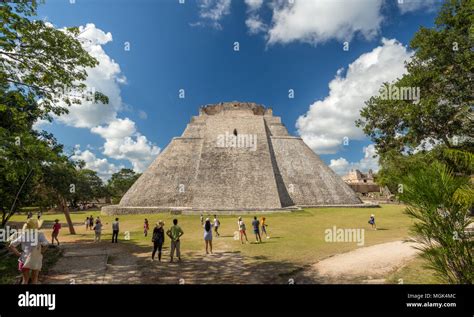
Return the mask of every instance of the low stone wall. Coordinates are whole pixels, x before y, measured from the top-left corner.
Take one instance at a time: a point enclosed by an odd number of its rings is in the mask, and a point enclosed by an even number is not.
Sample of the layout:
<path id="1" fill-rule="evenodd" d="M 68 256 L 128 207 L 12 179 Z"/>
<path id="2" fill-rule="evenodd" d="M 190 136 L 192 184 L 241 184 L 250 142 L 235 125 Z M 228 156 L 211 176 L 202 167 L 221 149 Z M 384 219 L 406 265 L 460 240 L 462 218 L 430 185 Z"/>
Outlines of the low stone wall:
<path id="1" fill-rule="evenodd" d="M 377 204 L 371 203 L 365 203 L 361 204 L 341 205 L 329 205 L 307 206 L 293 206 L 277 209 L 218 209 L 214 210 L 206 209 L 200 209 L 184 207 L 126 207 L 118 205 L 110 205 L 101 208 L 101 215 L 141 214 L 166 213 L 180 215 L 178 214 L 187 215 L 213 215 L 211 214 L 226 215 L 254 214 L 257 213 L 261 214 L 272 213 L 286 213 L 300 211 L 304 208 L 376 208 L 381 207 Z"/>

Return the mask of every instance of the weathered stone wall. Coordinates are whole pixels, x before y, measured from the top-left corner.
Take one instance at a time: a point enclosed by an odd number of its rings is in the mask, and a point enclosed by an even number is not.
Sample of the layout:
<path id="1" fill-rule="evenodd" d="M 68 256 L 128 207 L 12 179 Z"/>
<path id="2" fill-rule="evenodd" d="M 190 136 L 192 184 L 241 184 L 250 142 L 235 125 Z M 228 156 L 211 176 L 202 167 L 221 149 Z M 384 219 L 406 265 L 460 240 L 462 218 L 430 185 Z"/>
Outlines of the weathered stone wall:
<path id="1" fill-rule="evenodd" d="M 349 204 L 359 204 L 361 201 L 350 187 L 343 182 L 341 178 L 337 175 L 303 142 L 301 138 L 293 137 L 284 137 L 272 136 L 271 140 L 280 172 L 283 178 L 283 181 L 293 202 L 297 205 L 326 205 Z"/>
<path id="2" fill-rule="evenodd" d="M 274 117 L 271 110 L 252 103 L 237 104 L 233 102 L 209 106 L 201 109 L 199 116 L 194 116 L 184 131 L 181 137 L 173 139 L 170 143 L 123 197 L 119 205 L 104 208 L 104 213 L 130 213 L 195 210 L 219 210 L 223 211 L 240 210 L 276 210 L 297 205 L 312 206 L 361 204 L 357 196 L 300 138 L 289 136 L 286 128 L 279 117 Z M 219 137 L 235 135 L 246 136 L 257 142 L 238 146 L 218 144 Z"/>

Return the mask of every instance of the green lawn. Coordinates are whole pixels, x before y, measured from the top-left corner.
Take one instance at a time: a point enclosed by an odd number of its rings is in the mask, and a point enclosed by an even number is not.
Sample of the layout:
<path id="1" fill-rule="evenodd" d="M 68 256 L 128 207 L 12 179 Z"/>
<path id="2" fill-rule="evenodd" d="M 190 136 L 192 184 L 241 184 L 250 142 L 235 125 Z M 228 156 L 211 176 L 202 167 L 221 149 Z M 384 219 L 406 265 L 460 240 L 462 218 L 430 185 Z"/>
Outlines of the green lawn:
<path id="1" fill-rule="evenodd" d="M 221 226 L 220 230 L 222 237 L 214 240 L 214 249 L 218 251 L 238 251 L 250 259 L 264 259 L 272 261 L 288 261 L 300 265 L 313 263 L 325 257 L 354 249 L 358 247 L 356 243 L 331 243 L 325 242 L 325 230 L 333 228 L 365 228 L 365 246 L 407 238 L 407 230 L 412 221 L 402 212 L 405 207 L 397 205 L 384 205 L 380 208 L 322 208 L 310 209 L 289 213 L 276 213 L 266 215 L 270 239 L 264 239 L 264 243 L 259 245 L 253 244 L 242 245 L 233 239 L 234 233 L 237 229 L 237 216 L 219 216 Z M 130 231 L 130 238 L 128 242 L 144 246 L 151 246 L 150 237 L 143 237 L 143 222 L 146 217 L 150 221 L 151 230 L 158 220 L 164 220 L 166 229 L 171 225 L 172 219 L 176 217 L 185 233 L 182 239 L 182 251 L 203 251 L 203 234 L 198 215 L 172 215 L 163 213 L 158 214 L 125 215 L 119 216 L 121 225 L 121 236 L 123 240 L 125 231 Z M 101 216 L 99 211 L 90 212 L 72 212 L 72 218 L 78 234 L 73 239 L 93 239 L 93 232 L 85 231 L 83 223 L 86 217 L 91 214 L 95 217 L 100 216 L 104 224 L 103 241 L 111 238 L 111 223 L 116 216 Z M 58 218 L 64 226 L 59 237 L 68 240 L 73 237 L 68 234 L 64 216 L 60 214 L 43 214 L 45 222 L 43 227 L 48 235 L 54 219 Z M 256 241 L 250 226 L 254 215 L 246 215 L 242 216 L 247 226 L 247 234 L 250 241 Z M 379 231 L 373 231 L 367 222 L 371 213 L 375 214 Z M 13 216 L 12 221 L 22 222 L 25 218 L 25 214 Z"/>
<path id="2" fill-rule="evenodd" d="M 387 282 L 395 284 L 401 283 L 406 284 L 443 284 L 443 282 L 434 275 L 434 271 L 424 267 L 426 265 L 426 261 L 420 257 L 417 257 L 405 266 L 393 273 L 387 278 Z"/>

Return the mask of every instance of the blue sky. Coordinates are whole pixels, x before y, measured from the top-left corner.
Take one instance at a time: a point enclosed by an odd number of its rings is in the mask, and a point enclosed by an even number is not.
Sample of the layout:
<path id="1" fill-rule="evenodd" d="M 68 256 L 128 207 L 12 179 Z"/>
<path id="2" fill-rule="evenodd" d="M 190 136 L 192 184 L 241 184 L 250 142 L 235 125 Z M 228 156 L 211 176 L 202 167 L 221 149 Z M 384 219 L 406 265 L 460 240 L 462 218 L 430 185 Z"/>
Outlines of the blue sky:
<path id="1" fill-rule="evenodd" d="M 406 46 L 420 26 L 432 27 L 440 1 L 404 0 L 403 4 L 386 0 L 293 0 L 187 0 L 181 5 L 178 0 L 74 0 L 50 0 L 39 8 L 38 18 L 47 20 L 56 27 L 81 26 L 86 47 L 101 63 L 98 68 L 89 72 L 88 84 L 108 94 L 112 102 L 108 105 L 90 105 L 72 109 L 71 114 L 39 127 L 52 132 L 69 149 L 75 148 L 75 158 L 85 160 L 88 167 L 96 170 L 105 178 L 122 166 L 143 170 L 174 136 L 179 136 L 193 115 L 197 115 L 200 105 L 233 100 L 257 102 L 273 108 L 275 115 L 280 116 L 291 134 L 298 135 L 338 173 L 343 174 L 350 168 L 377 169 L 377 162 L 372 144 L 353 124 L 366 97 L 377 90 L 381 82 L 393 80 L 403 74 L 403 63 L 411 54 Z M 179 99 L 179 89 L 185 89 L 185 99 Z M 288 97 L 289 89 L 294 89 L 294 99 Z M 235 41 L 239 43 L 239 51 L 234 50 Z M 348 50 L 343 49 L 344 42 L 349 42 Z"/>

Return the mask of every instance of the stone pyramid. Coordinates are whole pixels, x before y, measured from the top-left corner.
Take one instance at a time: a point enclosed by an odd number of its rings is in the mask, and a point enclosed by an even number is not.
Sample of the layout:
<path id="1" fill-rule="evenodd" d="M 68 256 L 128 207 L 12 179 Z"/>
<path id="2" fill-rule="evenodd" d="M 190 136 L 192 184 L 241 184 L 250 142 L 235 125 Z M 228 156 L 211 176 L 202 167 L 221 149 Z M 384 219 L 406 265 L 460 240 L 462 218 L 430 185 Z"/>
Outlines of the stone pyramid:
<path id="1" fill-rule="evenodd" d="M 272 109 L 253 103 L 227 102 L 201 107 L 199 115 L 193 117 L 181 137 L 175 137 L 123 197 L 118 205 L 103 207 L 103 213 L 110 214 L 152 212 L 168 210 L 207 210 L 211 211 L 250 210 L 273 210 L 301 206 L 360 205 L 361 201 L 350 187 L 338 176 L 305 144 L 301 138 L 289 135 L 280 118 L 272 115 Z"/>

